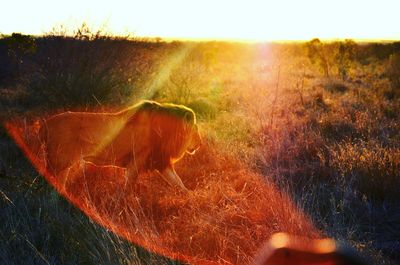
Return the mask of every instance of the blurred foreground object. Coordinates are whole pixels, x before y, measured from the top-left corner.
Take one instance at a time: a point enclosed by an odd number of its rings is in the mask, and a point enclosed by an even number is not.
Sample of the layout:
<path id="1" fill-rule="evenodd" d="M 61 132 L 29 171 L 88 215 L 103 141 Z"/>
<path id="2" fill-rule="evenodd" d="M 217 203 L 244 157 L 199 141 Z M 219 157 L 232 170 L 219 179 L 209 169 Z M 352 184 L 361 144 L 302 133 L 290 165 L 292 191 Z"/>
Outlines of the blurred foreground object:
<path id="1" fill-rule="evenodd" d="M 254 261 L 254 265 L 284 265 L 288 264 L 297 265 L 307 265 L 311 264 L 316 265 L 367 265 L 368 263 L 361 258 L 354 250 L 349 247 L 342 245 L 331 239 L 312 239 L 301 237 L 292 236 L 285 233 L 275 233 L 259 252 Z"/>

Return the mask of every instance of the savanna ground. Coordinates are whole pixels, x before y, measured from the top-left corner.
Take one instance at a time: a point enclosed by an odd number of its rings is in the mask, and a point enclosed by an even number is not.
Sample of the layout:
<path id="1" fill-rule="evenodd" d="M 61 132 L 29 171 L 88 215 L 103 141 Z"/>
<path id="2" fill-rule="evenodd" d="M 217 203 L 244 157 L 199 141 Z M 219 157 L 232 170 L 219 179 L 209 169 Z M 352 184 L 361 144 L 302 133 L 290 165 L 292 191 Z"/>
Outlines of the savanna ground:
<path id="1" fill-rule="evenodd" d="M 177 171 L 192 192 L 188 195 L 180 193 L 150 174 L 141 175 L 133 193 L 125 194 L 116 172 L 89 171 L 85 194 L 76 186 L 72 197 L 59 195 L 54 184 L 42 177 L 3 127 L 0 136 L 0 156 L 1 238 L 0 259 L 2 264 L 171 264 L 180 263 L 148 251 L 133 242 L 164 254 L 160 248 L 194 258 L 185 260 L 200 263 L 208 260 L 220 263 L 248 264 L 261 245 L 274 232 L 282 231 L 310 237 L 327 236 L 347 242 L 375 264 L 398 264 L 400 258 L 400 43 L 358 43 L 347 41 L 326 43 L 315 40 L 305 43 L 267 44 L 252 44 L 213 42 L 198 43 L 157 41 L 109 37 L 83 27 L 68 38 L 61 29 L 41 37 L 32 37 L 16 34 L 0 38 L 0 93 L 1 123 L 17 119 L 20 135 L 29 135 L 33 119 L 68 110 L 106 110 L 123 108 L 143 98 L 188 105 L 197 113 L 204 144 L 195 156 L 185 158 L 177 164 Z M 107 179 L 108 186 L 104 182 L 92 181 L 99 178 Z"/>

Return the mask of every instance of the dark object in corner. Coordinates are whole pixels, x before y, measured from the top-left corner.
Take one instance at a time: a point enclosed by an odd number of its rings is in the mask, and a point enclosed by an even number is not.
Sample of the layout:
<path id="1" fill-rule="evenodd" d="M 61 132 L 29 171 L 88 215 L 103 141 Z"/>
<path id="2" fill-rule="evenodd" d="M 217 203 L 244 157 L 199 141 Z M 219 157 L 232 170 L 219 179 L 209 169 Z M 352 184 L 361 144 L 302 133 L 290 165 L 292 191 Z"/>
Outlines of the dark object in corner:
<path id="1" fill-rule="evenodd" d="M 368 265 L 369 263 L 364 260 L 351 248 L 341 244 L 331 239 L 311 239 L 292 236 L 284 233 L 275 233 L 258 253 L 254 260 L 253 265 L 318 265 Z"/>

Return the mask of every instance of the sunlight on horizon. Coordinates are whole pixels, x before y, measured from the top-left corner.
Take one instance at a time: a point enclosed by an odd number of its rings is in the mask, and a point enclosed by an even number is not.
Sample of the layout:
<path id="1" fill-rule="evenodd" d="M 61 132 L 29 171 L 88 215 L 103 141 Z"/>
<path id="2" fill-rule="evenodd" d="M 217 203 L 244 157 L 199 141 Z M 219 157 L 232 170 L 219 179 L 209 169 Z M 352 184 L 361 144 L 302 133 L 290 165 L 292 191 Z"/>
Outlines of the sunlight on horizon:
<path id="1" fill-rule="evenodd" d="M 91 0 L 83 2 L 76 0 L 59 3 L 48 0 L 37 1 L 11 1 L 7 3 L 0 19 L 0 34 L 10 34 L 14 32 L 37 35 L 49 32 L 57 25 L 63 25 L 69 29 L 75 29 L 85 21 L 95 29 L 105 26 L 106 30 L 116 35 L 130 35 L 142 37 L 157 37 L 173 39 L 228 39 L 250 41 L 289 40 L 307 40 L 317 37 L 323 39 L 342 39 L 346 38 L 359 39 L 400 40 L 400 32 L 397 27 L 400 21 L 397 11 L 400 6 L 395 0 L 371 1 L 348 1 L 344 0 L 332 1 L 307 0 L 301 1 L 288 0 L 278 1 L 245 0 L 230 1 L 226 0 L 216 1 L 209 0 L 199 1 L 182 0 L 160 1 L 153 0 L 147 1 L 126 1 L 122 0 L 108 1 L 97 1 Z"/>

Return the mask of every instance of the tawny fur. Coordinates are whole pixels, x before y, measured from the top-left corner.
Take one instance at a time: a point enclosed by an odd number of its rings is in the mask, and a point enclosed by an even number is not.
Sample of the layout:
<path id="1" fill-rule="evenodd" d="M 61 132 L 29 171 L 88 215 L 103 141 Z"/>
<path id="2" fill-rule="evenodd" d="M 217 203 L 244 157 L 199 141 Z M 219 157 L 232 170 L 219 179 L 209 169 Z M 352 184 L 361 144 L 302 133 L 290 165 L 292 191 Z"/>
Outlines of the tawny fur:
<path id="1" fill-rule="evenodd" d="M 172 185 L 176 185 L 186 189 L 173 168 L 173 164 L 180 160 L 185 153 L 192 153 L 200 147 L 201 142 L 196 123 L 195 113 L 190 109 L 181 105 L 167 104 L 161 104 L 151 101 L 143 101 L 134 106 L 115 113 L 66 112 L 50 117 L 40 129 L 40 136 L 46 147 L 48 168 L 56 175 L 62 175 L 69 174 L 71 168 L 76 166 L 82 162 L 90 162 L 98 166 L 115 166 L 127 168 L 127 178 L 135 178 L 141 171 L 156 170 Z"/>

